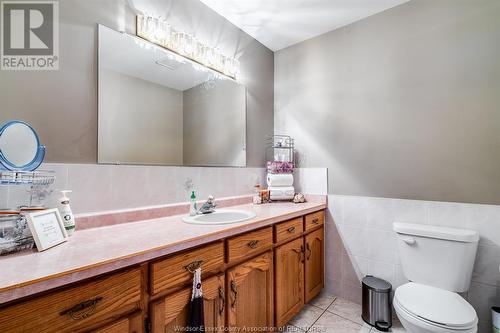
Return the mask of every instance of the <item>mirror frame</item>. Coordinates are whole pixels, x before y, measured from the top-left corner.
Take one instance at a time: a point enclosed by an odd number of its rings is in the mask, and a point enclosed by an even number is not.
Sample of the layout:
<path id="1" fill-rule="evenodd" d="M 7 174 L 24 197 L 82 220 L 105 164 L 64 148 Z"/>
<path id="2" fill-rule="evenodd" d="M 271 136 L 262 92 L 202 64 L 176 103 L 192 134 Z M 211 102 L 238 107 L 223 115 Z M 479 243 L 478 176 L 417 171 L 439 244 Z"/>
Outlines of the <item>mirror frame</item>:
<path id="1" fill-rule="evenodd" d="M 37 169 L 43 161 L 45 154 L 45 146 L 41 145 L 40 142 L 39 136 L 31 125 L 23 121 L 19 120 L 12 120 L 7 122 L 0 127 L 0 140 L 3 133 L 9 127 L 17 124 L 21 124 L 29 128 L 32 132 L 36 141 L 37 150 L 32 160 L 26 164 L 22 165 L 16 165 L 9 160 L 5 157 L 0 148 L 0 170 L 4 169 L 11 171 L 33 171 Z"/>

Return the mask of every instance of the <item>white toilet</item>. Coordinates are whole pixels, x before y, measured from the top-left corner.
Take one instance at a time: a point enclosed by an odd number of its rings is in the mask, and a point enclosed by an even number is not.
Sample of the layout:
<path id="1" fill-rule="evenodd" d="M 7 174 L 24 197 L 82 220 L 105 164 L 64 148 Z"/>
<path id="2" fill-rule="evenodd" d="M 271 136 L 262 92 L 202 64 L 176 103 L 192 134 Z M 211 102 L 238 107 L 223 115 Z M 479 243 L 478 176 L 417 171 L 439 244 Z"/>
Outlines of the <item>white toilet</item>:
<path id="1" fill-rule="evenodd" d="M 396 288 L 393 304 L 399 319 L 406 330 L 411 333 L 449 333 L 453 332 L 468 333 L 477 333 L 478 318 L 474 308 L 456 292 L 464 292 L 468 290 L 471 278 L 479 237 L 476 231 L 416 224 L 394 223 L 394 230 L 397 234 L 399 253 L 405 278 L 412 281 Z"/>

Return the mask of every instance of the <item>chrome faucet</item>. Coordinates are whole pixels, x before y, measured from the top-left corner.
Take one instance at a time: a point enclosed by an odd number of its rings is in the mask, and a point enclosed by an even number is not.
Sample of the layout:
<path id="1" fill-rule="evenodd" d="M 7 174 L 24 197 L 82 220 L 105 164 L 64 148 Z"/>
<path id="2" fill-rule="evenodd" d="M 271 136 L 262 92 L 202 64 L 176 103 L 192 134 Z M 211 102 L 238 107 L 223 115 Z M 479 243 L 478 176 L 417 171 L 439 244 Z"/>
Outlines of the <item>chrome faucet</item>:
<path id="1" fill-rule="evenodd" d="M 214 201 L 215 200 L 213 196 L 211 195 L 210 194 L 207 200 L 199 209 L 197 213 L 200 214 L 206 214 L 213 213 L 215 210 L 216 205 Z"/>

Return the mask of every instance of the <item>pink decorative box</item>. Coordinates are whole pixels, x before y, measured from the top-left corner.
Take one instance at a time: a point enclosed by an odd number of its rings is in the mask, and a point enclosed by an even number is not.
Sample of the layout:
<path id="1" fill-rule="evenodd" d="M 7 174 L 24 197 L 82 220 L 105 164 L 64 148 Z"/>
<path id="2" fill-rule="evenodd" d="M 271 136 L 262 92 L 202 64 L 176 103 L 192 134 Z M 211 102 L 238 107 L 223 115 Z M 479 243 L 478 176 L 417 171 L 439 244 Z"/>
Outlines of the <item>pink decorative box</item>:
<path id="1" fill-rule="evenodd" d="M 294 165 L 294 163 L 292 162 L 272 161 L 268 161 L 267 164 L 267 169 L 268 173 L 278 174 L 281 173 L 293 173 Z"/>

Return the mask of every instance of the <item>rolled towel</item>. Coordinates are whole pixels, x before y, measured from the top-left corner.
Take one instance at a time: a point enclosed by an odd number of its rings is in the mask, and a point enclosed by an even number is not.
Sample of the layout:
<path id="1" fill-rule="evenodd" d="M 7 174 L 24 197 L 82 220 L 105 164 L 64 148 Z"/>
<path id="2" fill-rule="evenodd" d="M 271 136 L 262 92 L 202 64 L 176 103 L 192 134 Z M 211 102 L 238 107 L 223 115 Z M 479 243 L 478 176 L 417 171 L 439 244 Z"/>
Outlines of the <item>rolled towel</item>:
<path id="1" fill-rule="evenodd" d="M 267 176 L 267 183 L 269 187 L 292 186 L 294 181 L 293 174 L 274 174 L 268 173 Z"/>
<path id="2" fill-rule="evenodd" d="M 293 186 L 289 186 L 285 187 L 269 187 L 268 189 L 270 192 L 270 196 L 272 200 L 273 195 L 276 199 L 276 197 L 289 197 L 293 198 L 295 191 Z"/>
<path id="3" fill-rule="evenodd" d="M 270 200 L 273 201 L 277 201 L 286 200 L 290 201 L 293 200 L 294 196 L 292 195 L 290 196 L 270 196 Z"/>

